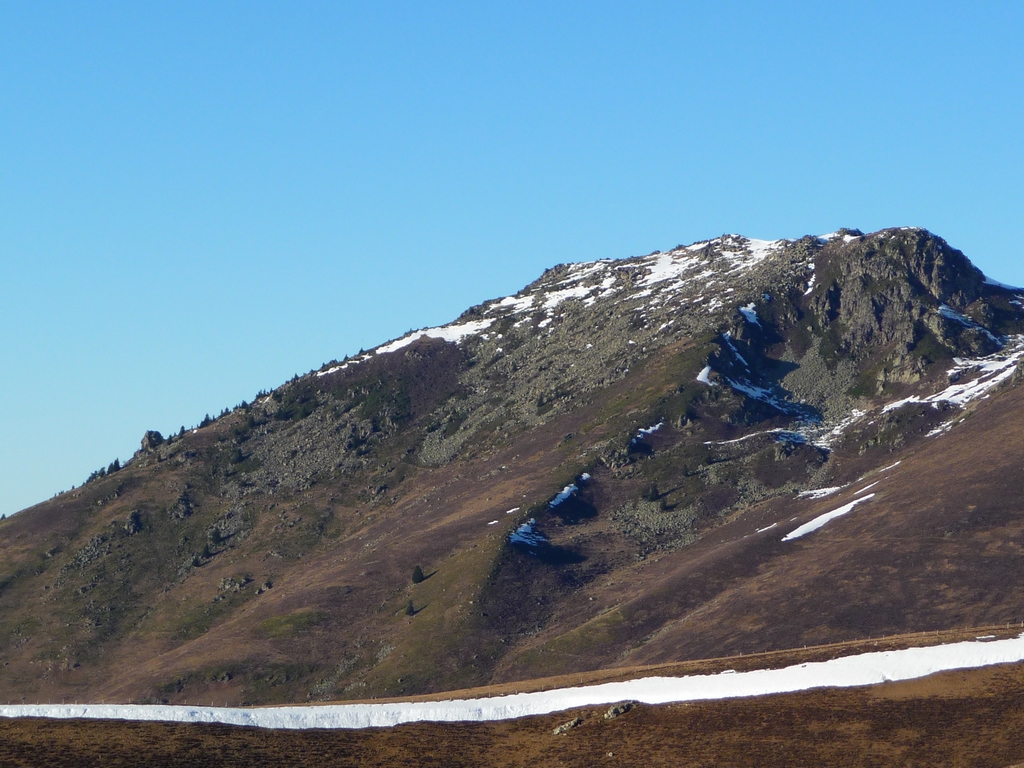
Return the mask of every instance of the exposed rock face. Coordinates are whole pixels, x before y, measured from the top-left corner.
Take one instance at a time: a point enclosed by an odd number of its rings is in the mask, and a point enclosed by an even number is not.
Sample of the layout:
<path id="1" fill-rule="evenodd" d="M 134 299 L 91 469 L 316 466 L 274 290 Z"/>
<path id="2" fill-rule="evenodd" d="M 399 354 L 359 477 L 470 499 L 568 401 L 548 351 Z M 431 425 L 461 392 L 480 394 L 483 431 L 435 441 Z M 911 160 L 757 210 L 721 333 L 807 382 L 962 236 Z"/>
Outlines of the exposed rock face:
<path id="1" fill-rule="evenodd" d="M 141 442 L 141 451 L 148 452 L 153 450 L 164 442 L 162 434 L 158 431 L 149 430 L 144 435 Z"/>
<path id="2" fill-rule="evenodd" d="M 828 242 L 817 259 L 820 275 L 808 308 L 833 356 L 865 359 L 880 347 L 887 351 L 888 374 L 880 381 L 913 379 L 922 366 L 908 357 L 924 343 L 936 341 L 950 353 L 976 356 L 993 353 L 999 346 L 999 340 L 961 313 L 969 313 L 992 322 L 993 312 L 983 298 L 984 276 L 963 254 L 924 230 L 906 229 L 866 236 L 846 235 Z"/>

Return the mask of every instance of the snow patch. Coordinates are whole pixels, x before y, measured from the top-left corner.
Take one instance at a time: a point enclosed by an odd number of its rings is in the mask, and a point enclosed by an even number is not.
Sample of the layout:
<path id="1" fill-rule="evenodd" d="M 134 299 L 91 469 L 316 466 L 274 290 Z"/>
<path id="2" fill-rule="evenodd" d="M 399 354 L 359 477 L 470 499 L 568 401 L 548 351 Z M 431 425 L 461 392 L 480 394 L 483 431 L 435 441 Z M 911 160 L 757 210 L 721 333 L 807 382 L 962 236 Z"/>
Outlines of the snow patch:
<path id="1" fill-rule="evenodd" d="M 943 434 L 949 431 L 954 425 L 954 421 L 951 420 L 940 425 L 927 433 L 925 437 L 935 437 Z"/>
<path id="2" fill-rule="evenodd" d="M 986 357 L 975 359 L 954 359 L 954 367 L 947 371 L 950 381 L 955 382 L 945 389 L 933 395 L 924 398 L 913 396 L 888 404 L 883 409 L 884 414 L 906 405 L 927 403 L 936 406 L 943 402 L 948 402 L 962 407 L 975 400 L 987 395 L 992 389 L 1010 378 L 1013 374 L 1017 364 L 1024 356 L 1024 335 L 1017 335 L 1009 338 L 1005 347 L 1001 352 Z M 971 380 L 961 383 L 962 379 L 972 376 Z"/>
<path id="3" fill-rule="evenodd" d="M 834 494 L 844 489 L 847 486 L 838 486 L 806 491 L 798 493 L 797 497 L 806 499 L 819 500 Z"/>
<path id="4" fill-rule="evenodd" d="M 839 238 L 840 236 L 838 231 L 826 234 L 817 236 L 817 239 L 826 243 L 832 240 Z M 841 236 L 845 245 L 855 240 L 860 239 L 860 236 L 850 235 L 849 234 Z"/>
<path id="5" fill-rule="evenodd" d="M 670 252 L 658 254 L 650 259 L 647 264 L 649 272 L 640 284 L 645 287 L 649 287 L 670 280 L 679 278 L 688 270 L 701 264 L 699 259 L 692 257 L 688 257 L 678 252 Z"/>
<path id="6" fill-rule="evenodd" d="M 1004 343 L 983 326 L 966 316 L 954 310 L 947 305 L 941 304 L 938 311 L 941 316 L 954 321 L 968 328 L 980 331 L 986 335 L 991 340 L 1001 347 Z"/>
<path id="7" fill-rule="evenodd" d="M 315 375 L 318 377 L 326 376 L 340 371 L 344 370 L 349 367 L 348 363 L 334 366 L 326 370 L 318 372 Z"/>
<path id="8" fill-rule="evenodd" d="M 744 366 L 750 372 L 750 365 L 739 351 L 731 337 L 731 333 L 727 331 L 723 334 L 723 338 L 730 350 L 734 355 Z"/>
<path id="9" fill-rule="evenodd" d="M 847 417 L 831 428 L 825 427 L 825 431 L 818 425 L 807 425 L 802 431 L 807 435 L 814 446 L 829 450 L 848 428 L 862 420 L 868 413 L 858 409 L 853 409 Z"/>
<path id="10" fill-rule="evenodd" d="M 554 508 L 570 498 L 573 494 L 579 490 L 577 484 L 571 484 L 564 487 L 562 491 L 557 494 L 549 503 L 549 508 Z"/>
<path id="11" fill-rule="evenodd" d="M 497 308 L 509 308 L 513 314 L 517 314 L 527 311 L 533 307 L 535 297 L 531 295 L 521 297 L 514 295 L 503 298 L 490 308 L 492 311 Z"/>
<path id="12" fill-rule="evenodd" d="M 509 542 L 513 544 L 519 544 L 531 547 L 538 547 L 546 543 L 548 539 L 536 530 L 536 520 L 532 518 L 526 522 L 517 527 L 509 536 Z"/>
<path id="13" fill-rule="evenodd" d="M 747 305 L 739 308 L 739 311 L 749 323 L 756 325 L 761 328 L 761 324 L 756 312 L 756 306 L 754 302 L 752 302 Z"/>
<path id="14" fill-rule="evenodd" d="M 793 411 L 794 405 L 779 398 L 769 389 L 750 383 L 722 376 L 731 388 L 752 398 L 768 404 L 784 413 Z M 805 438 L 801 437 L 804 442 Z"/>
<path id="15" fill-rule="evenodd" d="M 635 437 L 632 438 L 631 443 L 635 444 L 640 440 L 658 431 L 664 424 L 664 420 L 662 420 L 650 427 L 639 429 Z"/>
<path id="16" fill-rule="evenodd" d="M 805 524 L 800 526 L 782 539 L 783 542 L 794 540 L 804 536 L 822 527 L 832 520 L 847 514 L 851 511 L 859 504 L 869 500 L 875 496 L 875 494 L 871 494 L 857 499 L 831 512 L 819 516 Z"/>
<path id="17" fill-rule="evenodd" d="M 709 386 L 717 386 L 717 383 L 713 382 L 708 378 L 713 369 L 709 365 L 704 367 L 698 375 L 696 380 L 699 382 Z"/>
<path id="18" fill-rule="evenodd" d="M 435 338 L 457 344 L 467 337 L 481 332 L 491 326 L 494 321 L 493 317 L 487 319 L 426 329 L 414 332 L 400 339 L 376 348 L 376 354 L 382 354 L 394 352 L 410 345 L 421 338 Z"/>
<path id="19" fill-rule="evenodd" d="M 577 286 L 573 287 L 549 292 L 544 295 L 544 300 L 543 307 L 549 311 L 553 309 L 563 302 L 570 299 L 581 299 L 588 296 L 598 288 L 595 286 Z"/>

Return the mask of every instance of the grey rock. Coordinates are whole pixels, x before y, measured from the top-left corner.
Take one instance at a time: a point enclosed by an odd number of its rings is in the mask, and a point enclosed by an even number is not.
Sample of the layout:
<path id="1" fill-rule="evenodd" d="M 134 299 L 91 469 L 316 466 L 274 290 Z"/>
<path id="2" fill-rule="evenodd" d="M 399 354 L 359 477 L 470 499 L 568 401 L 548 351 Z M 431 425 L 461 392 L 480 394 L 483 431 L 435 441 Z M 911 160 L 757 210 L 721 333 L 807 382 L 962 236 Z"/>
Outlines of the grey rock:
<path id="1" fill-rule="evenodd" d="M 574 719 L 562 724 L 553 730 L 552 734 L 556 736 L 565 734 L 583 724 L 583 717 L 576 717 Z"/>
<path id="2" fill-rule="evenodd" d="M 613 706 L 605 713 L 604 718 L 606 720 L 614 719 L 632 710 L 636 703 L 627 701 Z"/>
<path id="3" fill-rule="evenodd" d="M 144 452 L 149 452 L 155 449 L 163 443 L 164 439 L 160 431 L 150 430 L 145 432 L 141 442 L 141 450 Z"/>

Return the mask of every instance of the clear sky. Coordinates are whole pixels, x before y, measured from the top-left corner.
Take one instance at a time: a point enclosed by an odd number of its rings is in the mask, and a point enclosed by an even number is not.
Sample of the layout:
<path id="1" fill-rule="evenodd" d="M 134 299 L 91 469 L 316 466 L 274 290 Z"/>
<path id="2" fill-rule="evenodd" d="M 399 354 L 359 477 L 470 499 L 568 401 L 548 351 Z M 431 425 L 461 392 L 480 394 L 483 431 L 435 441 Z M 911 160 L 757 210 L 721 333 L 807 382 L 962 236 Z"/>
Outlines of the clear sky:
<path id="1" fill-rule="evenodd" d="M 146 429 L 178 430 L 324 363 L 421 327 L 448 322 L 473 303 L 514 292 L 556 263 L 641 254 L 730 232 L 771 239 L 852 227 L 923 226 L 943 236 L 997 280 L 1024 285 L 1021 215 L 1024 194 L 1024 4 L 1017 2 L 464 2 L 71 2 L 5 1 L 0 14 L 0 514 L 13 512 L 82 482 L 93 469 L 132 455 Z"/>

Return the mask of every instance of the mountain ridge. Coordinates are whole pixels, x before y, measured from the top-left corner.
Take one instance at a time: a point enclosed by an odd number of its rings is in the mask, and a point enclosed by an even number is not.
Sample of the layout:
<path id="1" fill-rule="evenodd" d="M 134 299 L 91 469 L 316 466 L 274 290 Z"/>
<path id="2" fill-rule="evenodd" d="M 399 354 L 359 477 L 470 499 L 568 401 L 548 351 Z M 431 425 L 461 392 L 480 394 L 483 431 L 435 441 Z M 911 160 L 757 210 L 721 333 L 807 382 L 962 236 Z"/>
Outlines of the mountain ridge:
<path id="1" fill-rule="evenodd" d="M 418 331 L 297 378 L 195 430 L 168 438 L 148 432 L 140 450 L 124 467 L 2 522 L 0 588 L 0 694 L 178 701 L 212 692 L 236 702 L 307 701 L 419 693 L 653 660 L 679 660 L 772 644 L 849 639 L 877 629 L 888 608 L 845 617 L 804 589 L 809 578 L 842 592 L 805 541 L 781 545 L 791 507 L 801 520 L 838 509 L 856 488 L 817 498 L 798 494 L 845 485 L 898 459 L 897 478 L 914 468 L 942 487 L 946 432 L 986 452 L 983 422 L 994 435 L 1015 422 L 1024 320 L 1019 291 L 991 283 L 959 251 L 922 229 L 892 229 L 767 242 L 732 235 L 645 256 L 555 266 L 515 295 L 476 304 L 448 325 Z M 920 611 L 885 619 L 891 632 L 952 619 L 1007 620 L 1016 586 L 987 608 L 938 601 L 917 575 Z M 884 482 L 874 498 L 812 536 L 834 555 L 843 549 L 828 531 L 861 524 L 863 510 L 899 503 L 914 518 L 922 510 Z M 789 568 L 789 628 L 750 604 L 750 590 L 771 590 L 764 573 Z M 1016 529 L 1008 503 L 969 483 L 987 499 L 989 523 L 942 521 L 952 538 Z M 958 567 L 965 596 L 987 556 L 974 548 Z M 722 614 L 721 604 L 734 604 L 743 620 Z M 413 566 L 422 566 L 428 578 L 412 584 Z"/>

